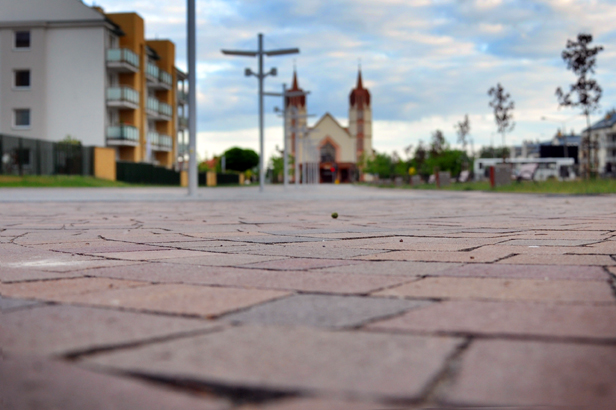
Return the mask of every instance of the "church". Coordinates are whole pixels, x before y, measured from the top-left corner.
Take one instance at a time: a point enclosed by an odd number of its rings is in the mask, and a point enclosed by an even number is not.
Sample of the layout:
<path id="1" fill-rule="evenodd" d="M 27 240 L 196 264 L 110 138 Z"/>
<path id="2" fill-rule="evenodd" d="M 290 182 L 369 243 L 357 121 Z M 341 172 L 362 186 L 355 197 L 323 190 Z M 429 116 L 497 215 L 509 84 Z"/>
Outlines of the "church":
<path id="1" fill-rule="evenodd" d="M 326 113 L 311 127 L 307 127 L 307 119 L 306 96 L 297 96 L 287 97 L 285 104 L 287 127 L 287 142 L 290 152 L 299 164 L 300 178 L 306 178 L 308 173 L 316 170 L 318 182 L 323 183 L 347 183 L 365 180 L 361 170 L 362 161 L 372 156 L 372 117 L 370 92 L 363 86 L 361 68 L 358 72 L 356 87 L 351 90 L 349 98 L 349 113 L 348 126 L 344 128 L 331 114 Z M 303 92 L 299 86 L 296 72 L 294 72 L 293 85 L 288 91 Z"/>

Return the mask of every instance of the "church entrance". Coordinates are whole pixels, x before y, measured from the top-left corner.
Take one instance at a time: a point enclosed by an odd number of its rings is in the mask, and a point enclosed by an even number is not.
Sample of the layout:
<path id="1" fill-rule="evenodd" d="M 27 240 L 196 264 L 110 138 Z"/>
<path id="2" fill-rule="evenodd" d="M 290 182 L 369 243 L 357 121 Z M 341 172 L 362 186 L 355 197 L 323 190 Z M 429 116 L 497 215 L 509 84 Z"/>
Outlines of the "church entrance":
<path id="1" fill-rule="evenodd" d="M 323 183 L 334 183 L 335 181 L 335 167 L 331 164 L 321 164 L 320 171 L 320 182 Z"/>

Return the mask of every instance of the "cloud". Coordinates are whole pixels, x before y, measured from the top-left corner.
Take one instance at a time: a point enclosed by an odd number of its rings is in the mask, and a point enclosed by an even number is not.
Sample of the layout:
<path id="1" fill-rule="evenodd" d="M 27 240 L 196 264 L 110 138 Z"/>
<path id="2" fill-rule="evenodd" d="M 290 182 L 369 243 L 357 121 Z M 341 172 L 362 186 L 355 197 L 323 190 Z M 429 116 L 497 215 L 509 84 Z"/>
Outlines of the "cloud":
<path id="1" fill-rule="evenodd" d="M 541 116 L 561 118 L 576 115 L 576 110 L 559 110 L 554 93 L 557 86 L 565 87 L 575 80 L 559 56 L 567 40 L 582 31 L 590 31 L 606 49 L 598 58 L 597 80 L 604 89 L 602 104 L 604 110 L 616 105 L 616 74 L 610 69 L 616 62 L 616 50 L 609 47 L 616 41 L 616 5 L 614 1 L 582 0 L 439 0 L 313 0 L 306 2 L 291 2 L 284 0 L 197 0 L 198 24 L 199 151 L 220 152 L 232 145 L 253 144 L 257 137 L 257 80 L 243 77 L 244 67 L 258 68 L 256 59 L 223 56 L 219 49 L 256 49 L 258 32 L 264 33 L 266 49 L 300 47 L 301 55 L 266 58 L 265 67 L 278 67 L 279 76 L 266 78 L 265 89 L 279 91 L 283 82 L 290 84 L 295 59 L 301 86 L 311 91 L 308 101 L 309 111 L 319 116 L 328 111 L 345 123 L 348 113 L 348 95 L 356 81 L 358 58 L 373 98 L 374 146 L 383 151 L 399 150 L 420 138 L 427 142 L 433 129 L 441 128 L 451 143 L 455 142 L 453 124 L 466 114 L 470 115 L 476 144 L 498 143 L 487 94 L 487 89 L 500 81 L 515 99 L 516 128 L 506 140 L 515 141 L 550 137 L 560 124 L 541 121 Z M 186 52 L 185 7 L 174 0 L 96 0 L 108 11 L 135 10 L 146 19 L 146 32 L 149 37 L 170 38 L 176 42 L 178 66 L 185 67 Z M 280 100 L 268 98 L 266 104 L 268 135 L 281 135 L 280 120 L 271 113 Z M 580 131 L 584 122 L 574 119 L 567 123 Z M 268 136 L 268 153 L 274 149 Z"/>

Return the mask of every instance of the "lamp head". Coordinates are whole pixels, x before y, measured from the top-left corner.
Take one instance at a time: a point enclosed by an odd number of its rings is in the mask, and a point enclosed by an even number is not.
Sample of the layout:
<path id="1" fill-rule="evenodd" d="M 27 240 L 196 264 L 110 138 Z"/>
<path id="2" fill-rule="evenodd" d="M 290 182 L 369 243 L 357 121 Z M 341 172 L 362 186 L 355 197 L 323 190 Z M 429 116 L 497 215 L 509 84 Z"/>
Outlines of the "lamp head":
<path id="1" fill-rule="evenodd" d="M 248 77 L 252 75 L 253 75 L 253 73 L 251 69 L 250 68 L 246 68 L 245 71 L 245 76 Z"/>

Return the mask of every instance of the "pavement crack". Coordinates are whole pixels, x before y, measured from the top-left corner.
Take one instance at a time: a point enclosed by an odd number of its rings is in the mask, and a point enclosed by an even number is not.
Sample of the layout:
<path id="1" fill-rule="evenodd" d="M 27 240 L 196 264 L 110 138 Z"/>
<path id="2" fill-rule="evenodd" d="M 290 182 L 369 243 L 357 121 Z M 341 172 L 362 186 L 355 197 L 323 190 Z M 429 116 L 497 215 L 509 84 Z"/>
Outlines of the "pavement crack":
<path id="1" fill-rule="evenodd" d="M 428 383 L 422 395 L 424 405 L 432 405 L 437 404 L 444 391 L 454 383 L 459 372 L 460 371 L 462 358 L 464 354 L 469 348 L 473 340 L 473 337 L 467 337 L 457 347 L 446 359 L 442 369 L 433 380 Z"/>

